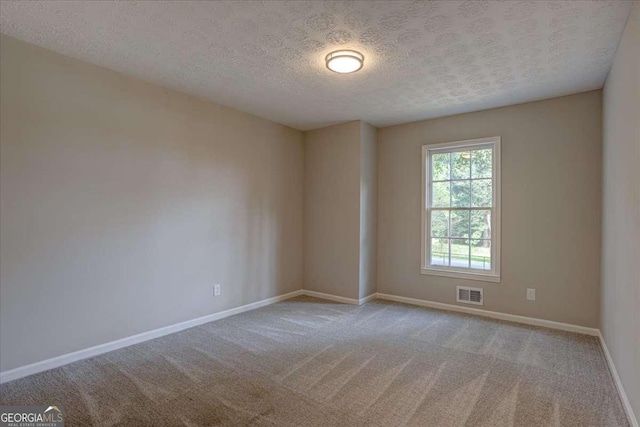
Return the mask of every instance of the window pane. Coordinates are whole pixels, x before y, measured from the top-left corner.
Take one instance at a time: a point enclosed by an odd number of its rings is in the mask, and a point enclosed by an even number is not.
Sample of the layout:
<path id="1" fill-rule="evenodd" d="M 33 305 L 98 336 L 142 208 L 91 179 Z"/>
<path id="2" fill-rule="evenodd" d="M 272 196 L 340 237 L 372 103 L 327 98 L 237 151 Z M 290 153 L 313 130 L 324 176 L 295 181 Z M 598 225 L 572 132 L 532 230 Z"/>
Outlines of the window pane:
<path id="1" fill-rule="evenodd" d="M 468 150 L 464 152 L 455 152 L 451 153 L 451 179 L 469 179 L 471 171 L 470 168 L 471 154 Z"/>
<path id="2" fill-rule="evenodd" d="M 470 189 L 471 181 L 468 180 L 464 181 L 452 181 L 451 186 L 451 207 L 470 207 Z"/>
<path id="3" fill-rule="evenodd" d="M 469 237 L 469 211 L 467 210 L 457 211 L 459 210 L 451 211 L 451 237 Z"/>
<path id="4" fill-rule="evenodd" d="M 431 167 L 432 173 L 432 181 L 449 180 L 450 178 L 450 153 L 445 153 L 443 154 L 432 154 L 432 163 Z"/>
<path id="5" fill-rule="evenodd" d="M 436 238 L 431 238 L 431 244 L 430 265 L 436 265 L 449 266 L 449 248 L 448 239 Z"/>
<path id="6" fill-rule="evenodd" d="M 481 179 L 479 180 L 473 180 L 471 184 L 472 188 L 472 201 L 471 207 L 492 207 L 492 184 L 491 179 Z"/>
<path id="7" fill-rule="evenodd" d="M 449 211 L 431 211 L 431 237 L 449 237 Z"/>
<path id="8" fill-rule="evenodd" d="M 463 239 L 451 239 L 451 266 L 454 267 L 465 268 L 469 268 L 469 240 Z"/>
<path id="9" fill-rule="evenodd" d="M 471 238 L 476 239 L 491 239 L 491 210 L 471 210 Z"/>
<path id="10" fill-rule="evenodd" d="M 432 207 L 450 207 L 450 182 L 433 182 L 432 185 Z"/>
<path id="11" fill-rule="evenodd" d="M 472 178 L 492 178 L 492 149 L 483 149 L 481 150 L 476 150 L 472 151 Z"/>
<path id="12" fill-rule="evenodd" d="M 491 270 L 491 240 L 471 240 L 471 251 L 472 255 L 471 262 L 471 268 L 486 270 Z"/>

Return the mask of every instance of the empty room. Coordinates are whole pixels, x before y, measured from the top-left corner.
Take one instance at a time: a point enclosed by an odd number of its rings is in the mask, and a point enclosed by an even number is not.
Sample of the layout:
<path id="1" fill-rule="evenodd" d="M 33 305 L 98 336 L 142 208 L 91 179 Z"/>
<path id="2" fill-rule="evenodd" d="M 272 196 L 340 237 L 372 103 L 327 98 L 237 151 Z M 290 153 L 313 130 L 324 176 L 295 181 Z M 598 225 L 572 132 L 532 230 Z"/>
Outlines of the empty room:
<path id="1" fill-rule="evenodd" d="M 253 1 L 29 1 L 1 0 L 0 5 L 0 427 L 125 426 L 332 426 L 639 427 L 640 411 L 640 4 L 639 0 Z"/>

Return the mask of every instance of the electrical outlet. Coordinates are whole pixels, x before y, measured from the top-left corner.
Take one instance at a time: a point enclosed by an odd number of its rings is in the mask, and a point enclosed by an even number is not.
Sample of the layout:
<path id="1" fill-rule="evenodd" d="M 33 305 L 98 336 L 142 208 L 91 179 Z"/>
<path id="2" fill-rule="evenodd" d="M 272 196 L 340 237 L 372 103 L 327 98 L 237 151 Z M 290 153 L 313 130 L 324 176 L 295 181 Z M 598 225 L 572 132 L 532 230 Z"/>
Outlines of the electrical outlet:
<path id="1" fill-rule="evenodd" d="M 214 284 L 214 296 L 220 296 L 221 292 L 221 285 L 219 284 Z"/>
<path id="2" fill-rule="evenodd" d="M 536 299 L 536 289 L 531 288 L 527 288 L 526 296 L 527 300 L 535 301 Z"/>

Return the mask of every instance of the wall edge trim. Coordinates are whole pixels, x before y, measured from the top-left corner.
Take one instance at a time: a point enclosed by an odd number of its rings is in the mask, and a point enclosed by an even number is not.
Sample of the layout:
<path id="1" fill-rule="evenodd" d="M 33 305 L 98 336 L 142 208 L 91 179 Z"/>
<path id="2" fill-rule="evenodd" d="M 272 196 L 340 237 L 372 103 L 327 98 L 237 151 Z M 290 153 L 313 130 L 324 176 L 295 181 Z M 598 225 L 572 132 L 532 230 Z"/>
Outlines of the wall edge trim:
<path id="1" fill-rule="evenodd" d="M 377 298 L 380 299 L 433 308 L 438 309 L 458 312 L 514 322 L 524 324 L 545 327 L 552 329 L 560 330 L 594 336 L 599 336 L 599 329 L 542 319 L 480 309 L 424 300 L 381 293 L 377 293 Z"/>
<path id="2" fill-rule="evenodd" d="M 612 376 L 628 420 L 631 427 L 640 427 L 638 420 L 635 415 L 629 399 L 624 388 L 621 380 L 618 374 L 612 357 L 609 351 L 601 331 L 600 330 L 598 335 L 609 370 Z"/>
<path id="3" fill-rule="evenodd" d="M 363 304 L 362 299 L 357 299 L 351 298 L 330 294 L 315 291 L 307 290 L 303 290 L 302 293 L 303 295 L 336 302 L 355 305 L 359 305 Z"/>

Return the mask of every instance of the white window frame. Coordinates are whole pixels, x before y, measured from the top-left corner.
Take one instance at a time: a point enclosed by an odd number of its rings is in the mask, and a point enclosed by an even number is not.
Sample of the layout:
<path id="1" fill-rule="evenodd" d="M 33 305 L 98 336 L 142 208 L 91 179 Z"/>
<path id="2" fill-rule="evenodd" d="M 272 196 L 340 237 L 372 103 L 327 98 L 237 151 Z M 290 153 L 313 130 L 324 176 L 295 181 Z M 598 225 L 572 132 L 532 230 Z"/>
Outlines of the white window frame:
<path id="1" fill-rule="evenodd" d="M 469 140 L 423 145 L 422 150 L 422 210 L 421 239 L 421 274 L 494 282 L 500 282 L 501 206 L 501 136 L 491 137 Z M 481 147 L 489 147 L 493 148 L 492 164 L 493 162 L 492 185 L 493 201 L 492 205 L 491 226 L 491 270 L 484 270 L 468 268 L 430 265 L 430 249 L 431 243 L 430 228 L 431 208 L 430 208 L 432 176 L 430 168 L 432 154 L 461 151 Z"/>

